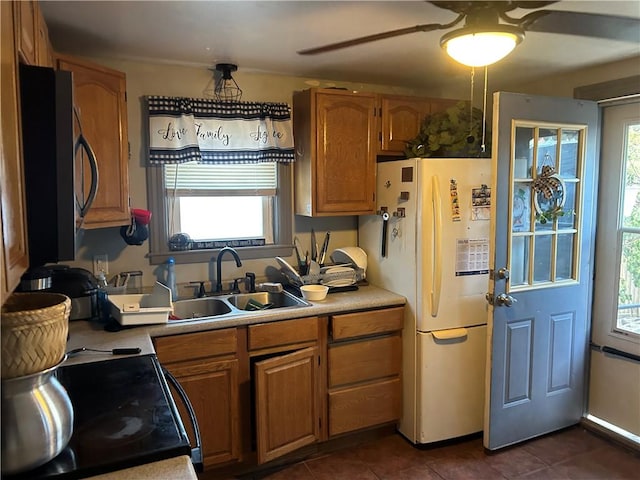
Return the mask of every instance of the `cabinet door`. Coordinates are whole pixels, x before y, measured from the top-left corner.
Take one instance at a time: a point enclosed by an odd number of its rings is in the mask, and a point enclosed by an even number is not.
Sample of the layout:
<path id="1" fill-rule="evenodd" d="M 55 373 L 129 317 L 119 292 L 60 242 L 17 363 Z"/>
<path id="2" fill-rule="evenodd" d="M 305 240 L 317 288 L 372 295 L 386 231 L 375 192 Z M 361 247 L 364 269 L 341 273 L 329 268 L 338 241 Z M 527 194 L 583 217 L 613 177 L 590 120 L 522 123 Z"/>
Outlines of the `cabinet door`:
<path id="1" fill-rule="evenodd" d="M 318 93 L 316 99 L 317 132 L 316 137 L 317 168 L 316 181 L 316 210 L 318 214 L 335 215 L 350 215 L 371 214 L 375 212 L 375 164 L 376 146 L 375 96 L 371 94 L 358 94 L 342 93 L 336 94 Z"/>
<path id="2" fill-rule="evenodd" d="M 452 106 L 456 105 L 460 100 L 456 99 L 449 99 L 444 98 L 440 99 L 430 99 L 430 103 L 429 112 L 431 114 L 443 111 L 447 109 Z"/>
<path id="3" fill-rule="evenodd" d="M 18 108 L 17 69 L 13 24 L 12 5 L 16 8 L 20 8 L 16 3 L 0 1 L 1 34 L 0 51 L 0 93 L 2 100 L 0 104 L 1 116 L 0 149 L 0 186 L 1 206 L 0 217 L 2 229 L 2 257 L 0 261 L 2 277 L 0 283 L 2 304 L 18 284 L 21 276 L 28 267 L 27 235 L 25 217 L 25 198 Z"/>
<path id="4" fill-rule="evenodd" d="M 407 142 L 415 138 L 419 132 L 423 120 L 430 112 L 430 103 L 429 99 L 416 97 L 398 96 L 381 96 L 381 153 L 390 154 L 403 154 Z"/>
<path id="5" fill-rule="evenodd" d="M 11 2 L 14 6 L 14 12 L 16 40 L 16 49 L 22 61 L 27 64 L 32 65 L 36 65 L 37 61 L 37 53 L 36 42 L 37 32 L 36 22 L 37 14 L 36 16 L 37 3 L 31 0 Z"/>
<path id="6" fill-rule="evenodd" d="M 97 195 L 85 218 L 85 228 L 97 228 L 124 225 L 130 223 L 128 165 L 128 143 L 126 97 L 126 79 L 123 73 L 66 56 L 58 59 L 58 67 L 63 70 L 72 71 L 74 80 L 74 101 L 79 113 L 83 134 L 94 151 L 98 163 L 99 181 Z M 83 192 L 88 192 L 90 179 L 88 174 L 77 180 Z M 76 159 L 76 172 L 89 172 L 88 164 L 77 164 L 80 160 Z"/>
<path id="7" fill-rule="evenodd" d="M 264 463 L 319 440 L 320 431 L 319 396 L 319 359 L 317 346 L 305 349 L 259 362 L 255 363 L 256 415 L 258 464 Z"/>
<path id="8" fill-rule="evenodd" d="M 201 435 L 203 460 L 205 467 L 239 460 L 241 455 L 240 438 L 239 388 L 238 373 L 238 359 L 219 361 L 209 360 L 196 363 L 172 364 L 166 366 L 180 383 L 187 394 L 195 411 Z M 176 402 L 191 442 L 195 445 L 193 431 L 187 420 L 189 415 L 180 402 Z"/>
<path id="9" fill-rule="evenodd" d="M 37 8 L 35 13 L 36 15 L 36 56 L 37 66 L 53 67 L 53 59 L 51 45 L 50 45 L 48 29 L 40 8 Z"/>

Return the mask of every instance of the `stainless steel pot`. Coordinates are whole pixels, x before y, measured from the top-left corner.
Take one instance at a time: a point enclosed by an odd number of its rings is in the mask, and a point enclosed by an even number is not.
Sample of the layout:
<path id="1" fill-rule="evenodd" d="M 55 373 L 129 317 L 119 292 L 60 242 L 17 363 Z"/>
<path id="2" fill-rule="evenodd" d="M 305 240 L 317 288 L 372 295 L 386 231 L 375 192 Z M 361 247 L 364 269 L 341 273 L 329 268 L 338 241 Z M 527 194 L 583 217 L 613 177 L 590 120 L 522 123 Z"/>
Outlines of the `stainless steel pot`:
<path id="1" fill-rule="evenodd" d="M 59 454 L 67 445 L 71 437 L 73 429 L 73 408 L 67 392 L 54 375 L 59 364 L 51 368 L 31 375 L 10 379 L 2 380 L 1 405 L 2 420 L 1 425 L 1 473 L 11 474 L 29 470 L 44 464 Z"/>

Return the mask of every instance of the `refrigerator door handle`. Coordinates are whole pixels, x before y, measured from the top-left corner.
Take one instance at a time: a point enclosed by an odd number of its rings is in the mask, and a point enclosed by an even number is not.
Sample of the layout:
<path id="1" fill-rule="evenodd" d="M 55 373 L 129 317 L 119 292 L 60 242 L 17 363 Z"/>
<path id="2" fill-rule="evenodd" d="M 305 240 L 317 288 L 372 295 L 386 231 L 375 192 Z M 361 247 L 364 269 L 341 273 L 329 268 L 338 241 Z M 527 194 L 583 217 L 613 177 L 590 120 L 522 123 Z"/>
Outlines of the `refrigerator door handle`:
<path id="1" fill-rule="evenodd" d="M 434 338 L 438 340 L 447 340 L 460 339 L 465 337 L 469 334 L 466 328 L 455 328 L 453 329 L 434 331 L 431 332 Z"/>
<path id="2" fill-rule="evenodd" d="M 432 285 L 431 298 L 431 316 L 436 317 L 438 313 L 441 293 L 442 275 L 442 209 L 438 176 L 432 176 L 432 203 L 434 224 L 433 231 L 433 253 Z"/>

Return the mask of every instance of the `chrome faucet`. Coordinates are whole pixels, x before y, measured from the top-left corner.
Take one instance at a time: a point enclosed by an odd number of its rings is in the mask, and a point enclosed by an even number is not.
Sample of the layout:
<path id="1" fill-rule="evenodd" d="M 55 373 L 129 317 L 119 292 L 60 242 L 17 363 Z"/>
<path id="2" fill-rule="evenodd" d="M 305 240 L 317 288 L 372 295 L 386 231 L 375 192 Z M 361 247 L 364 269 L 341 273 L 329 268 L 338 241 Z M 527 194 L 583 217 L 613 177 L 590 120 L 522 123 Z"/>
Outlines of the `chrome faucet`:
<path id="1" fill-rule="evenodd" d="M 221 264 L 223 255 L 228 252 L 233 256 L 236 262 L 236 267 L 241 267 L 242 265 L 240 258 L 237 252 L 233 248 L 229 247 L 223 247 L 219 252 L 216 261 L 216 293 L 222 293 L 222 266 Z"/>

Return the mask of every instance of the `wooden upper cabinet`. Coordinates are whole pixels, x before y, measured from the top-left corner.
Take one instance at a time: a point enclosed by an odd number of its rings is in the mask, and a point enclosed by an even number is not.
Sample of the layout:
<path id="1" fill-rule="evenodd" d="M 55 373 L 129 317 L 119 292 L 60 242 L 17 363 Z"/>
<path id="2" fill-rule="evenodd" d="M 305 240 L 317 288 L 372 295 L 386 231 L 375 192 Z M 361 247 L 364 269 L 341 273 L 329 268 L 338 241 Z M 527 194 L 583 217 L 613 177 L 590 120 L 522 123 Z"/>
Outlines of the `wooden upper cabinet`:
<path id="1" fill-rule="evenodd" d="M 50 67 L 54 67 L 52 50 L 51 45 L 49 40 L 48 29 L 38 2 L 30 0 L 25 0 L 21 1 L 11 2 L 14 6 L 13 10 L 15 38 L 15 46 L 20 62 L 31 65 Z"/>
<path id="2" fill-rule="evenodd" d="M 36 13 L 36 59 L 37 65 L 47 67 L 54 67 L 53 55 L 52 48 L 50 43 L 48 29 L 40 8 L 36 8 L 35 15 Z"/>
<path id="3" fill-rule="evenodd" d="M 340 90 L 310 89 L 294 93 L 294 131 L 296 151 L 295 175 L 296 179 L 295 206 L 296 214 L 308 216 L 330 216 L 371 214 L 375 212 L 376 138 L 377 134 L 376 95 L 368 93 L 354 93 Z"/>
<path id="4" fill-rule="evenodd" d="M 82 60 L 66 56 L 58 56 L 58 68 L 73 72 L 74 92 L 74 102 L 79 114 L 83 134 L 94 151 L 98 166 L 99 180 L 97 194 L 85 219 L 84 227 L 89 229 L 125 225 L 130 222 L 128 163 L 128 142 L 126 92 L 126 79 L 124 73 Z M 84 191 L 88 193 L 90 179 L 88 174 L 84 179 Z M 77 163 L 81 160 L 76 159 L 76 170 L 82 170 Z M 89 168 L 85 163 L 84 170 Z"/>
<path id="5" fill-rule="evenodd" d="M 16 43 L 15 47 L 18 53 L 21 62 L 31 65 L 37 65 L 37 49 L 36 45 L 37 33 L 37 11 L 38 7 L 37 2 L 29 0 L 21 1 L 11 2 L 14 6 L 13 11 L 15 26 L 15 35 Z"/>
<path id="6" fill-rule="evenodd" d="M 12 14 L 12 6 L 16 9 L 22 8 L 21 2 L 11 2 L 1 1 L 0 6 L 0 36 L 0 95 L 2 99 L 0 103 L 1 119 L 0 144 L 0 187 L 1 205 L 0 216 L 2 231 L 2 248 L 0 290 L 0 299 L 2 304 L 19 283 L 21 275 L 28 269 L 28 243 L 25 217 L 26 213 L 19 112 L 17 74 L 17 62 L 14 38 L 14 18 Z"/>
<path id="7" fill-rule="evenodd" d="M 407 142 L 414 139 L 418 135 L 422 123 L 427 115 L 444 110 L 458 101 L 453 99 L 441 99 L 394 95 L 380 95 L 379 101 L 380 109 L 380 124 L 381 136 L 379 144 L 379 153 L 385 155 L 403 155 Z"/>
<path id="8" fill-rule="evenodd" d="M 402 96 L 389 96 L 383 95 L 380 100 L 381 116 L 381 153 L 386 154 L 403 154 L 407 142 L 415 138 L 419 131 L 421 123 L 430 112 L 430 100 L 421 98 Z"/>

